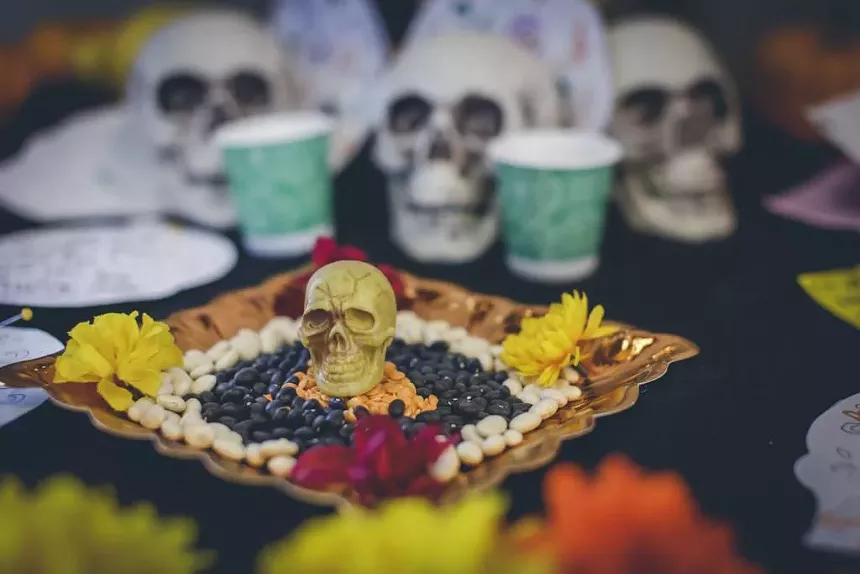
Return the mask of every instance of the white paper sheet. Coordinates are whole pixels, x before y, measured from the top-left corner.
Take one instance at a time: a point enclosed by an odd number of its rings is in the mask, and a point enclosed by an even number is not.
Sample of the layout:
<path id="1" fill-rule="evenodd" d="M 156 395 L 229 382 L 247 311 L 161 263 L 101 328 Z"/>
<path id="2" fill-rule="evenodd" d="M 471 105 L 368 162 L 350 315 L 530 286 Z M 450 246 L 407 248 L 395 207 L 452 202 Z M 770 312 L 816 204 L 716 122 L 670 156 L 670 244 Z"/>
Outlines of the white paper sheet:
<path id="1" fill-rule="evenodd" d="M 817 510 L 810 530 L 804 539 L 806 544 L 813 547 L 853 554 L 860 553 L 860 392 L 839 402 L 819 416 L 812 424 L 807 435 L 808 454 L 797 461 L 794 471 L 799 481 L 814 493 L 817 503 Z"/>
<path id="2" fill-rule="evenodd" d="M 122 226 L 40 229 L 15 233 L 0 238 L 0 303 L 38 307 L 79 307 L 164 298 L 182 290 L 209 283 L 225 275 L 236 265 L 237 251 L 232 242 L 217 234 L 155 222 L 145 222 Z"/>
<path id="3" fill-rule="evenodd" d="M 0 428 L 28 413 L 43 403 L 47 398 L 47 394 L 41 389 L 15 389 L 0 387 Z"/>
<path id="4" fill-rule="evenodd" d="M 458 31 L 471 30 L 504 35 L 518 41 L 553 66 L 560 78 L 560 86 L 569 104 L 572 126 L 603 131 L 608 126 L 613 110 L 614 98 L 606 38 L 600 15 L 592 5 L 583 0 L 506 0 L 426 0 L 407 34 L 407 42 L 413 42 L 420 38 Z"/>
<path id="5" fill-rule="evenodd" d="M 61 342 L 46 332 L 31 328 L 5 327 L 0 329 L 0 367 L 28 360 L 40 358 L 60 351 L 64 348 Z M 41 389 L 17 389 L 5 388 L 0 379 L 0 427 L 22 416 L 44 402 L 47 398 L 47 394 Z"/>
<path id="6" fill-rule="evenodd" d="M 856 163 L 860 164 L 860 92 L 856 92 L 835 100 L 810 108 L 807 113 L 810 120 L 818 127 L 820 132 L 832 143 L 838 147 L 850 158 Z"/>

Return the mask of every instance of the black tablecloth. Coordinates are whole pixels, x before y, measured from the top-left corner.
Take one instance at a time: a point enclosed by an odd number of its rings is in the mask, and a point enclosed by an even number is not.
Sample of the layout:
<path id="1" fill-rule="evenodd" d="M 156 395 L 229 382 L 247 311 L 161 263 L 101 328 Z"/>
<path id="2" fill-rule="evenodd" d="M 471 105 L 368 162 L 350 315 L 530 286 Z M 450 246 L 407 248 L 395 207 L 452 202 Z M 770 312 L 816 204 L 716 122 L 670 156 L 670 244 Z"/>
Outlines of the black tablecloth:
<path id="1" fill-rule="evenodd" d="M 854 565 L 843 558 L 804 549 L 800 539 L 813 518 L 814 498 L 794 477 L 793 464 L 805 451 L 805 432 L 816 416 L 837 401 L 857 391 L 858 331 L 815 305 L 796 284 L 797 273 L 852 265 L 860 259 L 858 235 L 815 229 L 774 217 L 761 209 L 761 197 L 807 177 L 837 157 L 834 151 L 793 142 L 752 116 L 747 118 L 747 147 L 730 168 L 741 227 L 732 239 L 712 245 L 686 246 L 632 233 L 612 210 L 598 273 L 576 286 L 607 307 L 609 316 L 653 330 L 681 334 L 701 345 L 701 356 L 673 366 L 666 377 L 645 388 L 638 404 L 629 411 L 600 421 L 593 434 L 565 443 L 558 459 L 591 467 L 609 452 L 624 452 L 647 468 L 677 470 L 689 483 L 707 513 L 726 519 L 735 527 L 744 553 L 776 572 L 820 573 Z M 122 501 L 151 500 L 162 513 L 189 515 L 199 520 L 202 546 L 219 550 L 219 572 L 248 572 L 260 547 L 290 532 L 306 518 L 329 511 L 296 502 L 276 490 L 233 485 L 211 476 L 198 462 L 167 459 L 157 454 L 149 443 L 118 439 L 95 430 L 83 415 L 66 412 L 47 404 L 0 430 L 0 472 L 18 475 L 30 485 L 55 473 L 70 472 L 88 483 L 113 485 Z M 473 264 L 460 266 L 423 266 L 408 260 L 387 243 L 383 179 L 370 165 L 367 150 L 336 180 L 338 240 L 365 248 L 376 262 L 387 262 L 420 275 L 453 280 L 477 291 L 504 295 L 527 303 L 546 303 L 557 298 L 561 290 L 515 280 L 503 267 L 500 247 Z M 138 309 L 162 318 L 177 310 L 204 303 L 220 293 L 259 282 L 273 274 L 296 266 L 300 260 L 256 260 L 243 254 L 237 267 L 224 279 L 161 301 L 82 309 L 38 310 L 32 325 L 60 337 L 75 323 L 106 311 Z M 10 154 L 27 135 L 76 109 L 102 101 L 104 96 L 67 85 L 44 88 L 0 131 L 0 151 Z M 540 483 L 544 469 L 508 478 L 501 487 L 513 497 L 512 516 L 541 510 Z M 12 215 L 0 211 L 0 231 L 5 233 L 30 226 Z M 0 316 L 12 315 L 17 309 L 0 306 Z"/>

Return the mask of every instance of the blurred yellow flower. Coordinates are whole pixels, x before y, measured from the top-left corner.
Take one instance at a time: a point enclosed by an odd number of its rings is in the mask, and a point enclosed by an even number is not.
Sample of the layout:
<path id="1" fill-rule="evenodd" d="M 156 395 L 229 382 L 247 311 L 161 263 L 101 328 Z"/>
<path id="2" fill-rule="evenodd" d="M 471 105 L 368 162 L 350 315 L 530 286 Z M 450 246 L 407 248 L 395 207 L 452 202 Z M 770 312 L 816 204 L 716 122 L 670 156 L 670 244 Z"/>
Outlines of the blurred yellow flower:
<path id="1" fill-rule="evenodd" d="M 376 510 L 348 509 L 339 514 L 311 520 L 304 524 L 289 538 L 266 549 L 260 556 L 258 572 L 262 574 L 284 574 L 298 572 L 309 574 L 437 574 L 457 573 L 472 574 L 550 574 L 553 569 L 543 554 L 525 555 L 515 554 L 503 544 L 505 501 L 498 493 L 472 496 L 454 505 L 439 507 L 424 499 L 413 498 L 399 499 L 385 503 Z"/>
<path id="2" fill-rule="evenodd" d="M 96 383 L 98 392 L 114 410 L 126 411 L 133 401 L 133 395 L 126 386 L 130 386 L 148 396 L 155 396 L 161 384 L 161 373 L 167 369 L 182 365 L 182 353 L 176 345 L 167 325 L 144 314 L 140 326 L 137 320 L 138 312 L 127 314 L 110 313 L 95 317 L 92 323 L 79 323 L 69 333 L 70 339 L 63 354 L 56 361 L 54 383 L 81 382 Z"/>
<path id="3" fill-rule="evenodd" d="M 115 498 L 110 492 L 89 489 L 72 477 L 57 477 L 49 480 L 34 491 L 28 492 L 14 479 L 0 480 L 0 572 L 18 572 L 30 574 L 189 574 L 206 568 L 212 561 L 210 555 L 196 552 L 193 547 L 196 540 L 196 526 L 191 519 L 160 519 L 151 504 L 139 504 L 127 509 L 120 509 Z"/>
<path id="4" fill-rule="evenodd" d="M 574 291 L 573 294 L 563 293 L 561 303 L 552 303 L 547 314 L 541 317 L 523 319 L 519 334 L 509 335 L 503 342 L 503 351 L 500 356 L 502 361 L 525 377 L 531 379 L 544 386 L 552 386 L 558 378 L 562 369 L 570 365 L 578 365 L 583 358 L 581 342 L 600 338 L 618 331 L 617 327 L 601 325 L 605 311 L 601 305 L 595 306 L 589 314 L 587 295 Z"/>

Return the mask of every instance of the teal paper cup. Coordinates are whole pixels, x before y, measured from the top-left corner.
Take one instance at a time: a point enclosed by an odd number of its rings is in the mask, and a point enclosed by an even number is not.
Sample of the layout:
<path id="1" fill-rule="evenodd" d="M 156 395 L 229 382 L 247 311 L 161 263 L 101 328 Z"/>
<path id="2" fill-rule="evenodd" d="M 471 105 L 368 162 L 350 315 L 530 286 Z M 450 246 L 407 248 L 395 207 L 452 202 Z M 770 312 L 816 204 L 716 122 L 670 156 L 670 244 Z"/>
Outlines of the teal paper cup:
<path id="1" fill-rule="evenodd" d="M 297 112 L 250 118 L 229 124 L 215 136 L 222 153 L 228 180 L 236 209 L 244 246 L 249 253 L 262 257 L 296 256 L 311 252 L 317 237 L 333 235 L 333 189 L 328 160 L 331 123 L 324 115 L 313 112 Z"/>
<path id="2" fill-rule="evenodd" d="M 582 279 L 592 274 L 598 267 L 608 202 L 611 195 L 614 165 L 621 159 L 622 151 L 618 143 L 598 133 L 563 130 L 547 130 L 509 133 L 496 140 L 490 147 L 489 154 L 494 164 L 500 200 L 502 231 L 508 266 L 513 273 L 528 279 L 544 282 L 567 282 Z"/>

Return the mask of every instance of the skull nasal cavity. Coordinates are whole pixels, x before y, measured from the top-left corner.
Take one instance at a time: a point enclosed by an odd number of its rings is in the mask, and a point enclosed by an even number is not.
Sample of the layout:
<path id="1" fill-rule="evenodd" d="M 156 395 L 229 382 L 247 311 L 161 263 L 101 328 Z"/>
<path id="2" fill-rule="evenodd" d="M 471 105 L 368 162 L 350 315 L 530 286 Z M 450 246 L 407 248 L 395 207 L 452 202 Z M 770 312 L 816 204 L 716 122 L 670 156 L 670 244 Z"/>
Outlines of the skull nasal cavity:
<path id="1" fill-rule="evenodd" d="M 337 322 L 330 332 L 329 339 L 329 347 L 331 351 L 344 351 L 348 349 L 350 345 L 350 340 L 346 328 L 342 322 Z"/>
<path id="2" fill-rule="evenodd" d="M 429 159 L 442 160 L 448 160 L 452 159 L 453 151 L 450 144 L 438 133 L 433 139 L 430 145 L 429 154 Z"/>
<path id="3" fill-rule="evenodd" d="M 222 106 L 216 106 L 212 109 L 208 127 L 210 134 L 232 119 L 231 114 Z"/>

